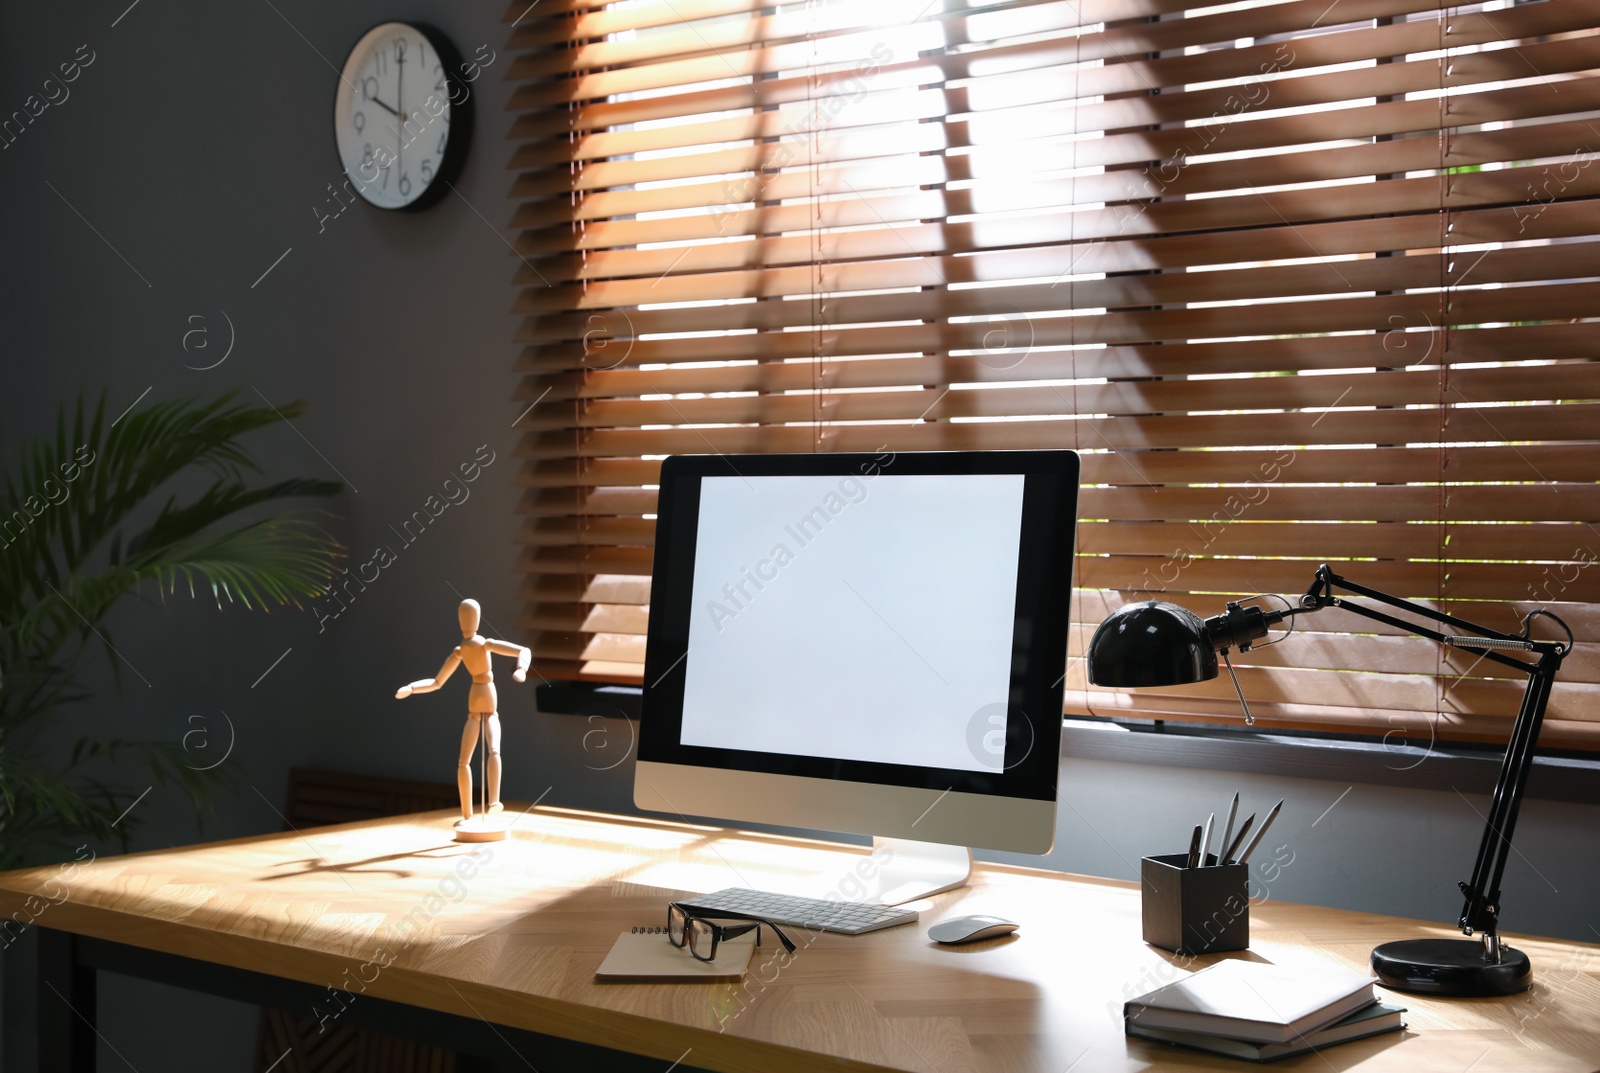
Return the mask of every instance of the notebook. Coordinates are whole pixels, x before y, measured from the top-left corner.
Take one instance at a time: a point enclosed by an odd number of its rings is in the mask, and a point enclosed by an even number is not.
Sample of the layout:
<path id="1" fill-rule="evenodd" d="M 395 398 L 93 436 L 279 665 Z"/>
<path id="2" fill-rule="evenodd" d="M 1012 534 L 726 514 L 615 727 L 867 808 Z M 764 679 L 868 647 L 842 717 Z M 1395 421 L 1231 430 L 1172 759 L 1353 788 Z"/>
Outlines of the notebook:
<path id="1" fill-rule="evenodd" d="M 1302 1054 L 1336 1044 L 1364 1038 L 1404 1028 L 1404 1008 L 1388 1005 L 1380 1001 L 1368 1005 L 1326 1027 L 1287 1043 L 1257 1043 L 1208 1034 L 1146 1027 L 1138 1022 L 1127 1022 L 1127 1033 L 1133 1036 L 1255 1061 L 1267 1061 Z"/>
<path id="2" fill-rule="evenodd" d="M 1290 1043 L 1376 1001 L 1372 976 L 1282 966 L 1236 959 L 1218 963 L 1126 1003 L 1123 1011 L 1126 1025 L 1202 1033 L 1260 1043 Z"/>
<path id="3" fill-rule="evenodd" d="M 687 949 L 673 946 L 661 929 L 645 929 L 621 933 L 595 974 L 596 982 L 651 982 L 733 981 L 744 977 L 755 946 L 755 933 L 749 933 L 721 942 L 714 962 L 703 962 L 691 955 Z"/>

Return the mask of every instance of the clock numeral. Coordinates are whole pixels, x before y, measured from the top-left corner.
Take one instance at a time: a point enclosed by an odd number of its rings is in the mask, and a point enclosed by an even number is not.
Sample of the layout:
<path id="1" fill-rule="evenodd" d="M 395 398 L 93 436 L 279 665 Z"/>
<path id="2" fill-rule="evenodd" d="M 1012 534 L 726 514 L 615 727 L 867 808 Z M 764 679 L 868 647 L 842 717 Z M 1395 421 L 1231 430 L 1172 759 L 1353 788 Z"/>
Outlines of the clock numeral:
<path id="1" fill-rule="evenodd" d="M 411 183 L 407 174 L 402 173 L 398 185 L 398 190 L 402 197 L 409 197 L 411 188 Z"/>
<path id="2" fill-rule="evenodd" d="M 378 82 L 376 78 L 371 76 L 367 76 L 362 79 L 362 96 L 364 100 L 372 100 L 376 99 L 378 92 Z"/>
<path id="3" fill-rule="evenodd" d="M 435 92 L 442 93 L 446 93 L 447 89 L 445 77 L 442 66 L 436 63 L 435 68 L 436 79 Z"/>
<path id="4" fill-rule="evenodd" d="M 367 142 L 364 146 L 362 161 L 359 167 L 359 175 L 364 186 L 378 181 L 378 172 L 383 172 L 385 187 L 387 183 L 389 170 L 395 161 L 395 156 L 385 145 L 375 149 Z"/>
<path id="5" fill-rule="evenodd" d="M 431 162 L 427 160 L 423 160 L 420 166 L 423 181 L 425 185 L 432 183 L 434 174 Z"/>
<path id="6" fill-rule="evenodd" d="M 403 64 L 407 50 L 407 43 L 403 37 L 396 39 L 394 43 L 395 58 L 397 63 Z"/>
<path id="7" fill-rule="evenodd" d="M 448 132 L 442 134 L 439 140 L 436 151 L 436 156 L 443 157 L 448 137 Z"/>
<path id="8" fill-rule="evenodd" d="M 356 111 L 352 117 L 352 123 L 355 131 L 358 133 L 364 132 L 365 120 L 364 112 Z"/>
<path id="9" fill-rule="evenodd" d="M 380 50 L 375 54 L 376 68 L 377 74 L 381 77 L 387 73 L 388 65 L 388 52 Z"/>

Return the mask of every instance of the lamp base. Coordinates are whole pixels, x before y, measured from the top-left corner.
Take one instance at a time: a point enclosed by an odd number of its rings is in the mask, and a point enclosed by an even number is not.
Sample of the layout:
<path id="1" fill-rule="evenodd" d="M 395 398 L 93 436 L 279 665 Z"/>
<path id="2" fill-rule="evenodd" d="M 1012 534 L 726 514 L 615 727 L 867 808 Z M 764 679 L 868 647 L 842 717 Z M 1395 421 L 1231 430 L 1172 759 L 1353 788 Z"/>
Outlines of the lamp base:
<path id="1" fill-rule="evenodd" d="M 1497 964 L 1486 960 L 1483 943 L 1470 939 L 1415 939 L 1385 943 L 1375 948 L 1371 955 L 1371 967 L 1383 986 L 1409 992 L 1450 996 L 1504 996 L 1527 990 L 1532 982 L 1530 961 L 1523 952 L 1501 946 L 1502 959 Z"/>

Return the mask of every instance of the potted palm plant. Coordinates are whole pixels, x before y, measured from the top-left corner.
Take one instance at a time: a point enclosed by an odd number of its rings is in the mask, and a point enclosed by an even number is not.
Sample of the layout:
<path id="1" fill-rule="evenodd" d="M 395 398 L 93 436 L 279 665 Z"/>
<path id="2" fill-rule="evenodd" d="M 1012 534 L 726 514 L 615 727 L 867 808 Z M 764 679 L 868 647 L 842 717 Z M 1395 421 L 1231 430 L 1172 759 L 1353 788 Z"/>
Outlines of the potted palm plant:
<path id="1" fill-rule="evenodd" d="M 85 735 L 66 748 L 44 740 L 44 730 L 61 707 L 92 696 L 79 677 L 89 653 L 103 651 L 120 687 L 122 667 L 105 621 L 113 606 L 143 588 L 162 597 L 205 590 L 220 605 L 224 599 L 252 608 L 293 603 L 324 591 L 340 547 L 313 520 L 287 511 L 282 501 L 334 494 L 340 483 L 299 478 L 269 483 L 240 441 L 247 433 L 301 414 L 302 402 L 279 408 L 241 405 L 230 395 L 218 399 L 159 402 L 106 422 L 104 395 L 90 414 L 80 398 L 72 412 L 60 411 L 53 436 L 26 442 L 9 454 L 0 485 L 0 870 L 48 861 L 82 842 L 127 838 L 131 820 L 116 822 L 134 795 L 104 775 L 137 763 L 156 782 L 179 783 L 202 805 L 223 776 L 184 763 L 180 742 L 123 741 Z M 190 499 L 170 490 L 174 483 L 192 489 L 195 474 L 209 474 L 210 483 Z"/>

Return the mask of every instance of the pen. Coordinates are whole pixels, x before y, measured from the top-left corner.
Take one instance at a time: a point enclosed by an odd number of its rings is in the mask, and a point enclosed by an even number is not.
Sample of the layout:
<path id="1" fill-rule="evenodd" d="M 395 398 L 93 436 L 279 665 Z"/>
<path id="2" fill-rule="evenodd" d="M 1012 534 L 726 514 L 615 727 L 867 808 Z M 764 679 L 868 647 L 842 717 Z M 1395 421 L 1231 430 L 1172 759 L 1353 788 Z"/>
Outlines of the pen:
<path id="1" fill-rule="evenodd" d="M 1228 845 L 1232 836 L 1240 795 L 1236 792 L 1228 809 L 1225 825 L 1219 845 L 1219 865 L 1226 863 L 1221 851 Z"/>
<path id="2" fill-rule="evenodd" d="M 1245 847 L 1239 857 L 1239 863 L 1245 863 L 1279 813 L 1284 801 L 1280 800 L 1270 811 L 1252 839 Z"/>
<path id="3" fill-rule="evenodd" d="M 1243 841 L 1254 821 L 1256 815 L 1253 813 L 1246 818 L 1235 836 L 1233 841 L 1219 858 L 1219 864 L 1228 864 L 1233 862 L 1235 852 Z"/>
<path id="4" fill-rule="evenodd" d="M 1199 854 L 1199 866 L 1205 865 L 1209 850 L 1215 817 L 1215 813 L 1211 813 L 1205 824 Z"/>
<path id="5" fill-rule="evenodd" d="M 1200 856 L 1200 848 L 1202 833 L 1202 826 L 1196 825 L 1193 830 L 1192 836 L 1187 858 L 1187 867 L 1192 868 L 1198 867 Z"/>

